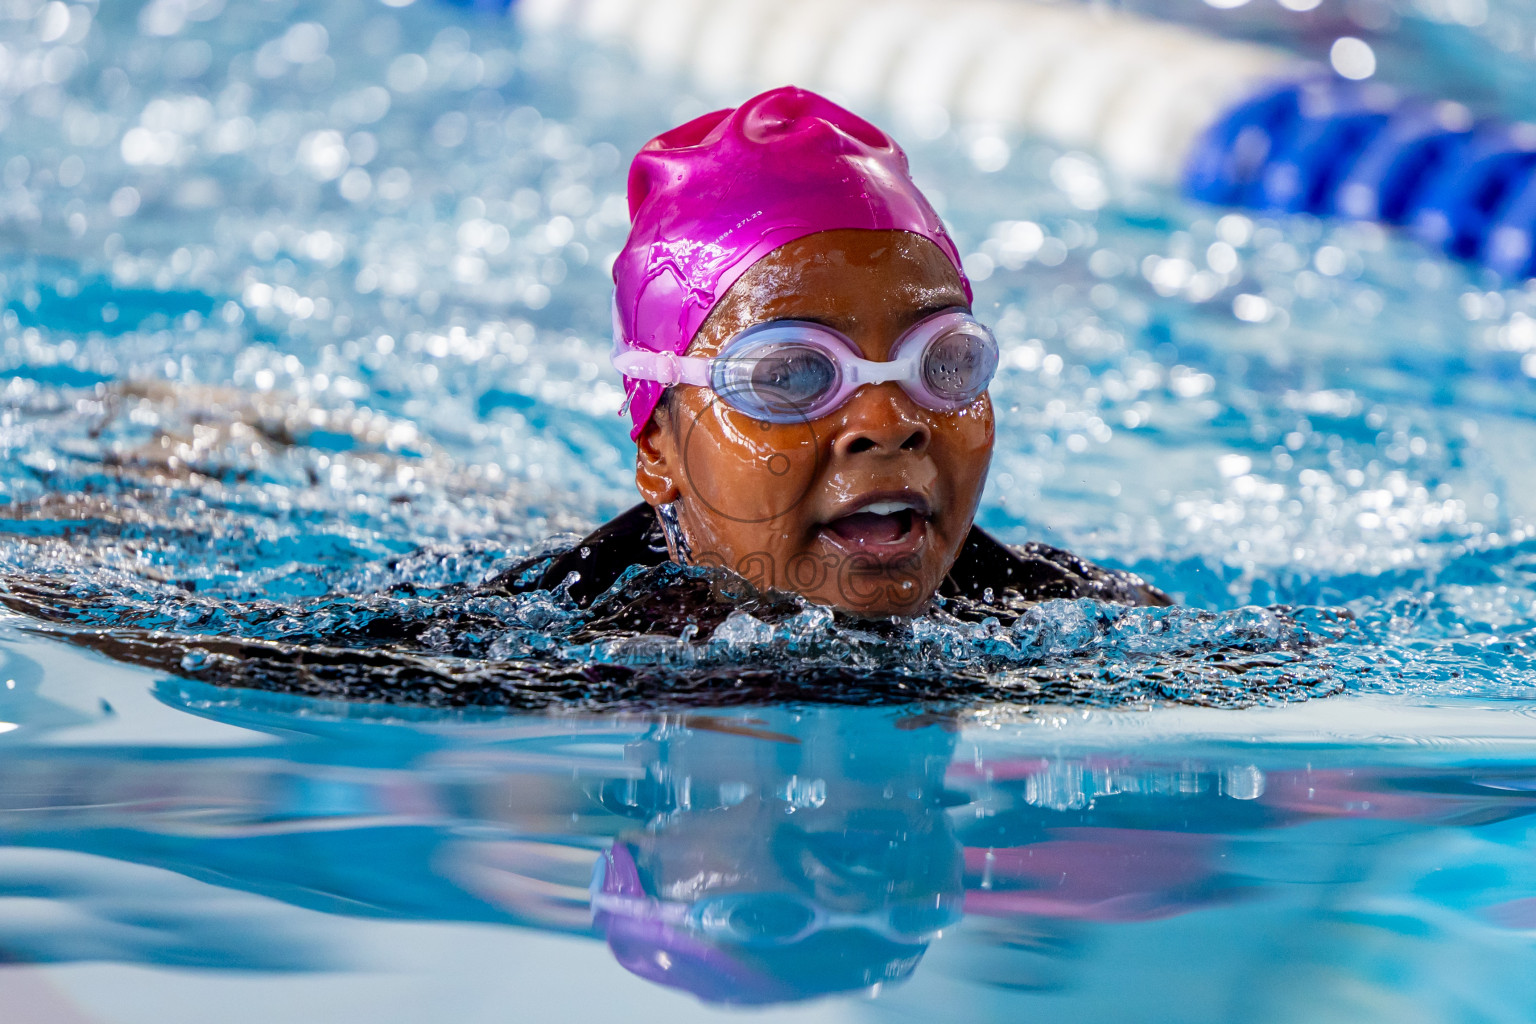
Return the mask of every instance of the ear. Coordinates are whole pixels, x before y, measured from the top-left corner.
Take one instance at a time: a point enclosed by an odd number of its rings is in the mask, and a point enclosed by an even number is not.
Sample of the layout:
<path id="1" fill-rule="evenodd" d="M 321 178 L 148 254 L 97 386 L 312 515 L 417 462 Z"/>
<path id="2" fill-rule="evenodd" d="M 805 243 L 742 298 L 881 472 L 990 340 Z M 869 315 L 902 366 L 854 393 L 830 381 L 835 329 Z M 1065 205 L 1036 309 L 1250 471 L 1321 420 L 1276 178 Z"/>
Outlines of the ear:
<path id="1" fill-rule="evenodd" d="M 682 496 L 677 481 L 681 468 L 671 419 L 665 408 L 658 408 L 644 426 L 637 440 L 636 475 L 637 487 L 645 501 L 653 507 L 670 504 Z"/>

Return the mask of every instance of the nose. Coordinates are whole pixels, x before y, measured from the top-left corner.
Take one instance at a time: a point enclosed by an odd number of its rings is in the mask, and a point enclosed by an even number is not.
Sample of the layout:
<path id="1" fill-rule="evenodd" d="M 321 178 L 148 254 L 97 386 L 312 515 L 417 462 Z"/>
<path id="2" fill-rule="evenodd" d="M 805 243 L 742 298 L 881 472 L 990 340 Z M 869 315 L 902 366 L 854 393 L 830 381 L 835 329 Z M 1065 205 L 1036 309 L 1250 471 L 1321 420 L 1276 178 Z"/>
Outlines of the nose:
<path id="1" fill-rule="evenodd" d="M 846 456 L 863 454 L 888 455 L 900 452 L 923 453 L 932 439 L 932 430 L 913 402 L 897 385 L 890 383 L 863 387 L 845 405 L 838 435 L 832 444 L 835 455 Z"/>

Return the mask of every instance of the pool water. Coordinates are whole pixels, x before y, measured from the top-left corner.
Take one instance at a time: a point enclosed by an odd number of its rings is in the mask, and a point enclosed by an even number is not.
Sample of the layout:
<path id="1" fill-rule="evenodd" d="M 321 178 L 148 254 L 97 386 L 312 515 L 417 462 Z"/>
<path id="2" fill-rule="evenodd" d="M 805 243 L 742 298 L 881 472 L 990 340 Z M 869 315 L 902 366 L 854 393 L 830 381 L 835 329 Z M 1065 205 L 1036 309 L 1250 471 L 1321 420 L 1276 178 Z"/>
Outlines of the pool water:
<path id="1" fill-rule="evenodd" d="M 1253 218 L 1111 179 L 1090 154 L 884 111 L 954 233 L 1005 358 L 994 389 L 1000 441 L 979 521 L 1008 541 L 1039 539 L 1142 574 L 1184 604 L 1163 612 L 1054 601 L 1009 624 L 929 620 L 880 636 L 801 607 L 773 621 L 736 615 L 706 637 L 594 636 L 584 615 L 550 597 L 478 598 L 467 589 L 531 552 L 551 550 L 635 501 L 620 390 L 607 366 L 608 266 L 626 231 L 626 159 L 644 140 L 717 100 L 640 71 L 627 54 L 425 0 L 6 2 L 0 5 L 0 604 L 0 1007 L 28 1024 L 123 1021 L 717 1019 L 728 995 L 764 1018 L 1100 1021 L 1528 1021 L 1536 1017 L 1536 289 L 1479 276 L 1372 225 Z M 720 884 L 757 894 L 753 921 L 800 913 L 817 922 L 799 942 L 736 948 L 673 985 L 696 950 L 676 935 L 636 945 L 589 907 L 592 865 L 617 843 L 682 900 Z M 1405 5 L 1382 38 L 1384 78 L 1433 67 L 1436 87 L 1506 117 L 1523 115 L 1529 62 L 1478 33 L 1428 24 Z M 941 936 L 898 926 L 933 907 L 949 912 Z M 1530 33 L 1536 19 L 1500 7 L 1488 22 Z"/>

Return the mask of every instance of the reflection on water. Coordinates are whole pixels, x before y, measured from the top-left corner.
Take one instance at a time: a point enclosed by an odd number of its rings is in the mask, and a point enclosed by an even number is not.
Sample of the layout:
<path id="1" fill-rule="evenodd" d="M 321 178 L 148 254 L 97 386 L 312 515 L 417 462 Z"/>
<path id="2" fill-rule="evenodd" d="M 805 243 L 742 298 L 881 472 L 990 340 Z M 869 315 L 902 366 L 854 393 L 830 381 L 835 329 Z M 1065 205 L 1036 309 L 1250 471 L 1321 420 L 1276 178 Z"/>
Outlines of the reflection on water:
<path id="1" fill-rule="evenodd" d="M 944 809 L 966 799 L 944 788 L 954 737 L 944 724 L 888 714 L 775 710 L 744 717 L 698 718 L 657 726 L 627 751 L 644 776 L 622 782 L 608 805 L 634 820 L 617 838 L 594 881 L 596 921 L 622 966 L 653 981 L 690 991 L 709 1001 L 766 1004 L 863 989 L 908 977 L 932 940 L 961 917 L 963 856 Z"/>
<path id="2" fill-rule="evenodd" d="M 1372 765 L 1353 752 L 1216 749 L 1207 754 L 1067 754 L 950 716 L 855 708 L 736 710 L 667 715 L 406 721 L 383 712 L 298 715 L 254 696 L 166 682 L 156 695 L 179 712 L 243 729 L 244 742 L 225 747 L 12 746 L 0 767 L 0 960 L 46 964 L 105 961 L 307 975 L 371 969 L 369 955 L 322 924 L 339 919 L 465 923 L 566 934 L 608 947 L 607 968 L 712 1003 L 779 1005 L 830 995 L 881 997 L 835 1005 L 856 1016 L 940 1012 L 945 998 L 966 998 L 977 1019 L 1400 1020 L 1392 1008 L 1430 998 L 1423 1020 L 1530 1019 L 1536 951 L 1536 864 L 1528 854 L 1536 809 L 1536 767 L 1526 764 L 1426 765 L 1380 752 Z M 1198 987 L 1172 1018 L 1112 980 Z"/>

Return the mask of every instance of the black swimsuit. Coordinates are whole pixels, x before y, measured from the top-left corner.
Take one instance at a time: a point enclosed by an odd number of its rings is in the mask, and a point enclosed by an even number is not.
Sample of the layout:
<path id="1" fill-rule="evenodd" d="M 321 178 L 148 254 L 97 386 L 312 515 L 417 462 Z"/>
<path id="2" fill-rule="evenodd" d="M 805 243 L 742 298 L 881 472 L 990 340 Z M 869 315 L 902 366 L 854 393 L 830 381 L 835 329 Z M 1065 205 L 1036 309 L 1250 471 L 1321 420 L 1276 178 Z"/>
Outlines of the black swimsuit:
<path id="1" fill-rule="evenodd" d="M 1030 604 L 1051 599 L 1089 598 L 1112 603 L 1142 606 L 1166 606 L 1172 603 L 1168 596 L 1131 573 L 1099 567 L 1060 549 L 1033 542 L 1017 547 L 1005 545 L 980 528 L 973 526 L 957 559 L 938 590 L 947 612 L 971 620 L 994 616 L 1010 622 Z M 567 585 L 567 593 L 579 606 L 586 607 L 608 590 L 630 566 L 660 566 L 670 559 L 660 523 L 652 507 L 642 502 L 600 527 L 571 548 L 553 557 L 530 559 L 506 571 L 483 586 L 484 591 L 515 593 Z"/>

